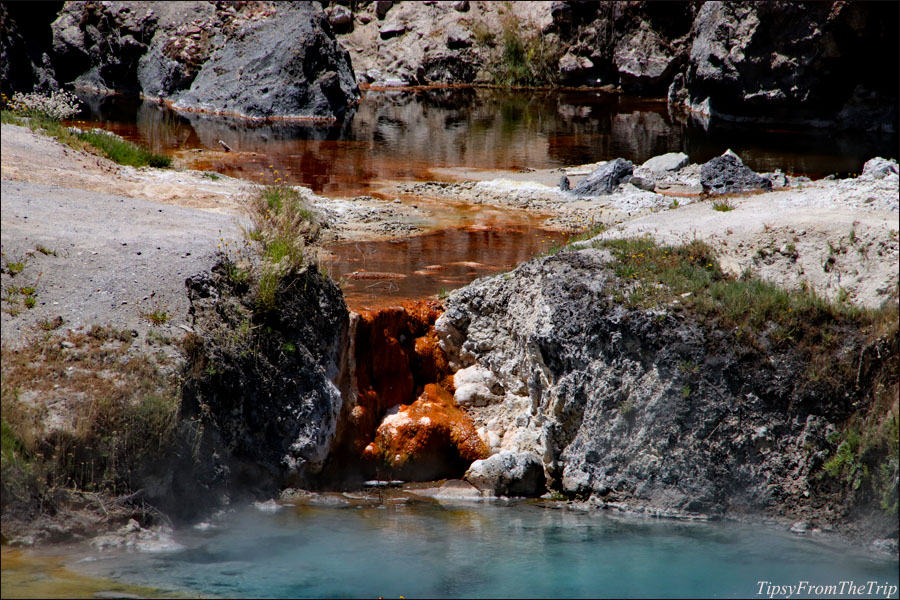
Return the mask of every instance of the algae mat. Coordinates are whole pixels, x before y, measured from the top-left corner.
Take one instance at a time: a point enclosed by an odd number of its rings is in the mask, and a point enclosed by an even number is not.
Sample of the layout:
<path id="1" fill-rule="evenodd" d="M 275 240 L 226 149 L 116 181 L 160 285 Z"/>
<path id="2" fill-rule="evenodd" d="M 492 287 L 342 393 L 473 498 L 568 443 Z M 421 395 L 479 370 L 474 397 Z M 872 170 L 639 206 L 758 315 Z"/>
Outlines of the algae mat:
<path id="1" fill-rule="evenodd" d="M 68 557 L 61 555 L 44 555 L 36 552 L 3 546 L 0 561 L 2 568 L 2 578 L 0 578 L 0 597 L 5 598 L 86 598 L 108 597 L 125 598 L 152 598 L 175 597 L 170 594 L 152 588 L 124 585 L 111 580 L 82 575 L 65 566 L 64 562 Z"/>

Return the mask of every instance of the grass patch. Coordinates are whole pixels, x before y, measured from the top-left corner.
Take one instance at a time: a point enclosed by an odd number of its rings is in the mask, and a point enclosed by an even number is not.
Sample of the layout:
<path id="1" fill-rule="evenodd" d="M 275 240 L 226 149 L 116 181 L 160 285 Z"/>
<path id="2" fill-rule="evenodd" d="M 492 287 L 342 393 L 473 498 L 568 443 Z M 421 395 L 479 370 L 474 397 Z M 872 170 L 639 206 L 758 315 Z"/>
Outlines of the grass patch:
<path id="1" fill-rule="evenodd" d="M 54 250 L 49 249 L 46 247 L 42 245 L 37 245 L 36 247 L 36 251 L 40 252 L 41 254 L 48 255 L 57 256 L 57 252 Z"/>
<path id="2" fill-rule="evenodd" d="M 60 120 L 77 112 L 77 99 L 71 96 L 71 106 L 60 107 L 64 99 L 62 95 L 54 102 L 46 98 L 36 104 L 30 104 L 21 101 L 9 103 L 10 109 L 3 109 L 3 122 L 19 125 L 26 125 L 33 131 L 47 135 L 75 149 L 99 153 L 120 164 L 138 167 L 145 166 L 167 168 L 171 166 L 171 157 L 157 153 L 122 139 L 117 136 L 99 131 L 93 131 L 77 133 L 61 123 Z M 38 99 L 38 95 L 31 95 L 33 100 Z"/>
<path id="3" fill-rule="evenodd" d="M 768 325 L 779 327 L 787 341 L 807 339 L 816 345 L 829 338 L 836 342 L 840 337 L 838 329 L 849 323 L 871 329 L 883 328 L 885 319 L 893 312 L 896 328 L 896 307 L 888 306 L 879 310 L 866 310 L 845 302 L 830 303 L 807 288 L 794 291 L 787 291 L 763 280 L 747 275 L 740 277 L 727 276 L 721 270 L 713 249 L 701 240 L 680 246 L 660 246 L 648 237 L 598 241 L 594 246 L 609 249 L 615 257 L 612 267 L 617 276 L 632 282 L 631 289 L 639 287 L 645 291 L 641 303 L 633 308 L 651 308 L 677 300 L 681 303 L 719 321 L 720 326 L 733 327 L 759 333 Z"/>
<path id="4" fill-rule="evenodd" d="M 62 316 L 57 316 L 51 319 L 44 319 L 40 320 L 37 324 L 39 328 L 45 331 L 52 331 L 57 329 L 63 325 L 65 321 Z"/>
<path id="5" fill-rule="evenodd" d="M 27 123 L 24 119 L 12 111 L 3 108 L 0 112 L 0 121 L 4 124 L 9 124 L 23 126 Z"/>
<path id="6" fill-rule="evenodd" d="M 580 232 L 568 238 L 567 242 L 570 244 L 576 242 L 588 240 L 607 230 L 607 226 L 602 223 L 592 223 L 589 226 Z"/>
<path id="7" fill-rule="evenodd" d="M 157 326 L 162 325 L 169 321 L 169 317 L 166 310 L 160 308 L 156 308 L 150 312 L 141 315 L 153 324 Z"/>
<path id="8" fill-rule="evenodd" d="M 218 173 L 212 172 L 203 172 L 202 175 L 204 177 L 210 179 L 214 181 L 221 179 L 221 177 Z"/>
<path id="9" fill-rule="evenodd" d="M 321 233 L 321 228 L 318 217 L 302 198 L 297 190 L 285 185 L 273 185 L 262 187 L 250 201 L 249 210 L 252 227 L 245 232 L 246 237 L 255 244 L 262 262 L 255 271 L 257 307 L 265 311 L 276 309 L 276 293 L 284 276 L 299 271 L 305 264 L 305 251 L 307 247 L 316 243 Z M 228 270 L 229 278 L 242 280 L 251 277 L 232 264 Z"/>
<path id="10" fill-rule="evenodd" d="M 3 269 L 6 273 L 13 277 L 19 274 L 24 270 L 25 264 L 25 260 L 21 259 L 13 260 L 5 259 Z"/>
<path id="11" fill-rule="evenodd" d="M 117 163 L 136 167 L 149 166 L 159 168 L 167 168 L 171 166 L 171 157 L 157 153 L 107 133 L 96 131 L 90 131 L 77 134 L 78 139 L 82 140 L 101 152 L 105 156 Z"/>
<path id="12" fill-rule="evenodd" d="M 712 206 L 713 210 L 720 212 L 727 212 L 735 210 L 736 206 L 731 202 L 731 200 L 726 198 L 713 201 Z"/>

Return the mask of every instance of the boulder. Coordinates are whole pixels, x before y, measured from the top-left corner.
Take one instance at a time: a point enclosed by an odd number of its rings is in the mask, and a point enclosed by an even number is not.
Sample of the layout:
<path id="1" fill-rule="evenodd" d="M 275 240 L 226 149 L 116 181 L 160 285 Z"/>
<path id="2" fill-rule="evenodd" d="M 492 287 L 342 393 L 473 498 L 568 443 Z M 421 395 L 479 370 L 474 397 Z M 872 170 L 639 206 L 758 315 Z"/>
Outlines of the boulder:
<path id="1" fill-rule="evenodd" d="M 649 23 L 643 22 L 638 30 L 621 40 L 616 47 L 613 59 L 623 89 L 630 93 L 660 93 L 667 88 L 681 63 L 681 57 L 678 52 L 669 47 L 654 30 L 650 28 Z"/>
<path id="2" fill-rule="evenodd" d="M 336 32 L 341 33 L 346 33 L 352 31 L 353 27 L 353 15 L 350 9 L 341 5 L 336 4 L 326 9 L 326 14 L 329 22 Z"/>
<path id="3" fill-rule="evenodd" d="M 468 0 L 459 0 L 451 2 L 451 8 L 459 12 L 466 12 L 470 9 L 470 4 Z"/>
<path id="4" fill-rule="evenodd" d="M 621 158 L 617 158 L 596 169 L 576 185 L 571 194 L 578 196 L 596 196 L 610 193 L 621 183 L 627 183 L 633 172 L 633 164 L 629 161 Z"/>
<path id="5" fill-rule="evenodd" d="M 69 2 L 51 25 L 53 53 L 61 83 L 73 83 L 76 87 L 136 93 L 140 90 L 137 75 L 138 64 L 142 56 L 147 52 L 158 27 L 158 16 L 152 5 L 123 2 Z"/>
<path id="6" fill-rule="evenodd" d="M 861 176 L 878 179 L 882 179 L 887 176 L 898 173 L 898 164 L 896 160 L 892 159 L 887 159 L 880 157 L 876 157 L 869 160 L 864 164 Z"/>
<path id="7" fill-rule="evenodd" d="M 343 396 L 335 384 L 345 350 L 350 318 L 339 287 L 314 266 L 283 277 L 275 293 L 278 310 L 264 317 L 266 325 L 263 337 L 247 336 L 243 329 L 252 318 L 260 318 L 256 312 L 255 295 L 248 285 L 228 277 L 236 266 L 224 259 L 209 272 L 189 277 L 186 282 L 194 333 L 189 336 L 181 414 L 197 419 L 200 425 L 196 451 L 223 463 L 218 471 L 229 475 L 224 478 L 230 487 L 274 491 L 287 486 L 303 485 L 310 476 L 319 472 L 332 448 L 343 403 Z M 200 492 L 202 485 L 195 473 L 175 471 L 182 491 Z"/>
<path id="8" fill-rule="evenodd" d="M 383 20 L 387 14 L 389 10 L 393 7 L 394 2 L 390 0 L 376 0 L 375 5 L 375 11 L 376 15 L 379 20 Z"/>
<path id="9" fill-rule="evenodd" d="M 398 405 L 389 409 L 377 429 L 375 439 L 363 450 L 363 458 L 378 463 L 389 469 L 393 477 L 408 481 L 425 481 L 446 478 L 458 477 L 472 461 L 485 457 L 489 452 L 467 415 L 454 404 L 452 396 L 438 384 L 427 384 L 418 399 L 410 405 Z"/>
<path id="10" fill-rule="evenodd" d="M 581 82 L 586 77 L 593 72 L 594 64 L 589 58 L 581 56 L 577 56 L 569 51 L 559 59 L 558 64 L 561 80 L 565 83 L 572 84 Z"/>
<path id="11" fill-rule="evenodd" d="M 724 154 L 709 161 L 701 166 L 701 185 L 705 194 L 724 194 L 760 190 L 772 190 L 772 181 L 756 173 L 744 165 L 740 158 L 729 149 Z"/>
<path id="12" fill-rule="evenodd" d="M 447 48 L 452 49 L 469 48 L 472 44 L 472 36 L 469 30 L 458 27 L 453 27 L 447 30 Z"/>
<path id="13" fill-rule="evenodd" d="M 616 275 L 618 261 L 604 248 L 589 248 L 529 260 L 504 277 L 484 278 L 454 292 L 446 302 L 447 309 L 435 325 L 451 364 L 482 366 L 501 377 L 506 392 L 502 404 L 466 410 L 473 420 L 502 436 L 502 449 L 539 455 L 553 488 L 581 497 L 593 495 L 629 506 L 646 506 L 662 511 L 716 513 L 757 509 L 773 512 L 797 508 L 808 512 L 808 502 L 797 492 L 804 489 L 820 490 L 823 457 L 837 446 L 828 439 L 848 415 L 847 393 L 864 395 L 855 388 L 855 370 L 839 386 L 812 386 L 803 377 L 810 359 L 804 346 L 763 342 L 771 329 L 765 327 L 745 335 L 701 314 L 657 306 L 647 308 L 614 299 L 612 291 L 628 294 L 635 284 Z M 870 348 L 863 328 L 847 329 L 846 352 Z M 837 520 L 842 519 L 849 482 L 830 496 Z M 477 476 L 492 459 L 472 465 L 467 479 L 478 487 Z M 885 524 L 896 530 L 896 518 Z"/>
<path id="14" fill-rule="evenodd" d="M 278 18 L 263 20 L 247 27 L 240 35 L 231 39 L 205 62 L 188 90 L 178 94 L 173 104 L 176 109 L 231 113 L 247 117 L 264 118 L 274 117 L 339 119 L 360 97 L 349 55 L 335 39 L 323 12 L 310 3 L 280 5 Z"/>
<path id="15" fill-rule="evenodd" d="M 647 191 L 653 192 L 655 189 L 655 181 L 649 177 L 634 176 L 630 179 L 629 183 L 634 186 L 642 190 Z"/>
<path id="16" fill-rule="evenodd" d="M 502 451 L 488 458 L 473 462 L 465 474 L 464 479 L 479 489 L 500 496 L 517 496 L 534 497 L 542 495 L 546 490 L 546 484 L 543 465 L 539 456 L 533 453 Z"/>
<path id="17" fill-rule="evenodd" d="M 682 152 L 668 153 L 650 158 L 641 165 L 641 170 L 646 170 L 656 174 L 663 174 L 681 169 L 689 164 L 689 156 Z"/>
<path id="18" fill-rule="evenodd" d="M 475 78 L 477 71 L 477 67 L 470 52 L 464 48 L 463 50 L 439 50 L 429 53 L 423 60 L 421 66 L 421 76 L 417 78 L 429 83 L 471 83 Z"/>
<path id="19" fill-rule="evenodd" d="M 407 31 L 406 25 L 398 21 L 392 21 L 382 26 L 379 30 L 379 35 L 383 41 L 385 40 L 402 35 Z"/>

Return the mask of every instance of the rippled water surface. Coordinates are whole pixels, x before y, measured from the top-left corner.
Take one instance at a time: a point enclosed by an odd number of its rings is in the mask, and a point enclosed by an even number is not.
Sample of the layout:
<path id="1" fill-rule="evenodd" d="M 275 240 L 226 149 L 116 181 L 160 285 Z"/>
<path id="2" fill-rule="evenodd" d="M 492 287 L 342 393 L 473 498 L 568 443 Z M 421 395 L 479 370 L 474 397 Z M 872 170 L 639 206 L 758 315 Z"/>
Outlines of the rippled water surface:
<path id="1" fill-rule="evenodd" d="M 761 581 L 793 586 L 804 580 L 813 585 L 838 585 L 842 580 L 897 585 L 897 561 L 841 546 L 759 527 L 716 523 L 688 523 L 615 517 L 528 506 L 445 506 L 424 502 L 416 505 L 356 508 L 288 507 L 274 514 L 248 509 L 229 515 L 218 528 L 182 531 L 175 536 L 184 550 L 154 554 L 108 554 L 86 565 L 99 573 L 138 584 L 172 587 L 194 593 L 246 597 L 755 597 Z"/>

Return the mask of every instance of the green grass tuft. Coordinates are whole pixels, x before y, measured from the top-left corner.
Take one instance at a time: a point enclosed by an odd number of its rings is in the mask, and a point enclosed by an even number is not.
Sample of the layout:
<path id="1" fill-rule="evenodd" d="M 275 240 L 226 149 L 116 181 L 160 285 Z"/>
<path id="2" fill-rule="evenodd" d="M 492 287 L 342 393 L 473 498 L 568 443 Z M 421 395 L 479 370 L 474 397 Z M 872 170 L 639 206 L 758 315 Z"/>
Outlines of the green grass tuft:
<path id="1" fill-rule="evenodd" d="M 77 134 L 79 139 L 89 144 L 101 152 L 108 158 L 119 164 L 137 167 L 148 166 L 159 168 L 167 168 L 171 166 L 171 157 L 153 152 L 146 148 L 137 145 L 109 134 L 95 131 Z"/>
<path id="2" fill-rule="evenodd" d="M 727 198 L 714 201 L 712 205 L 713 210 L 721 212 L 728 212 L 733 210 L 737 207 Z"/>

